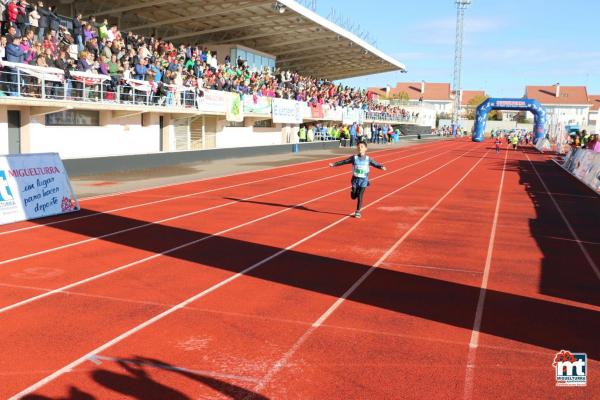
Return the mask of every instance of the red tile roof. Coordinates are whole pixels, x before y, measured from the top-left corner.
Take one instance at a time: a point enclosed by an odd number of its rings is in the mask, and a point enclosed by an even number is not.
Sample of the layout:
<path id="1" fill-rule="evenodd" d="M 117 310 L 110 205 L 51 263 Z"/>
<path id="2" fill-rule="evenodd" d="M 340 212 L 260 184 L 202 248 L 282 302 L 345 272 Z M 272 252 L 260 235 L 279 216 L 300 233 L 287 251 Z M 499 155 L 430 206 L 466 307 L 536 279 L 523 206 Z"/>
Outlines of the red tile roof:
<path id="1" fill-rule="evenodd" d="M 598 111 L 600 108 L 600 95 L 589 95 L 590 104 L 592 105 L 591 109 L 595 111 Z"/>
<path id="2" fill-rule="evenodd" d="M 551 86 L 526 86 L 526 97 L 529 98 L 538 100 L 541 104 L 562 104 L 567 105 L 571 104 L 576 105 L 585 104 L 589 103 L 586 86 L 560 86 L 560 93 L 558 98 L 556 95 L 556 85 Z"/>
<path id="3" fill-rule="evenodd" d="M 419 100 L 422 96 L 423 100 L 440 101 L 451 101 L 451 89 L 449 83 L 433 83 L 425 82 L 424 87 L 424 93 L 421 93 L 421 82 L 400 82 L 390 90 L 390 95 L 398 95 L 403 92 L 407 94 L 410 100 Z M 369 88 L 368 90 L 372 91 L 381 95 L 385 95 L 386 91 L 386 88 Z"/>

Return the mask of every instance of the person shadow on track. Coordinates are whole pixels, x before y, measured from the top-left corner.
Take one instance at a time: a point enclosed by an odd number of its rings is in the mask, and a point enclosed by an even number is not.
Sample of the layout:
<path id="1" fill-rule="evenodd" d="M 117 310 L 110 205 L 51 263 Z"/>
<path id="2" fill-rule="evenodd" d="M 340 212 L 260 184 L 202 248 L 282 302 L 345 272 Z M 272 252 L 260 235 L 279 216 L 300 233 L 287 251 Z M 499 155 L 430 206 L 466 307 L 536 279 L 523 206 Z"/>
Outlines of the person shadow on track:
<path id="1" fill-rule="evenodd" d="M 129 359 L 123 359 L 116 362 L 125 370 L 125 374 L 103 369 L 96 369 L 90 373 L 95 382 L 104 387 L 129 398 L 144 400 L 163 399 L 176 400 L 191 400 L 190 397 L 176 389 L 167 386 L 152 379 L 144 367 L 149 366 L 165 371 L 174 372 L 209 387 L 231 399 L 240 400 L 244 399 L 259 400 L 269 400 L 268 398 L 233 384 L 208 376 L 182 370 L 162 361 L 140 357 Z M 68 397 L 53 398 L 40 395 L 28 395 L 22 400 L 95 400 L 96 397 L 71 386 Z"/>

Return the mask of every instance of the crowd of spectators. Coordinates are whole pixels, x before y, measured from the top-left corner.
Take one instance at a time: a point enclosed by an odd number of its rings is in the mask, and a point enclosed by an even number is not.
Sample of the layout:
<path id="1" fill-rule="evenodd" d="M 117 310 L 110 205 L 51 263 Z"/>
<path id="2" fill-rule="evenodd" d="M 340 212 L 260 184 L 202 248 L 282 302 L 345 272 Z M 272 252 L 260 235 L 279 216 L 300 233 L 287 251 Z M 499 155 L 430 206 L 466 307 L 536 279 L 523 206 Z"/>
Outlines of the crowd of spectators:
<path id="1" fill-rule="evenodd" d="M 592 150 L 596 152 L 600 152 L 600 139 L 598 134 L 592 134 L 587 132 L 587 130 L 581 130 L 583 131 L 572 132 L 570 138 L 570 145 L 573 147 L 579 147 L 583 149 L 587 149 Z"/>
<path id="2" fill-rule="evenodd" d="M 382 144 L 391 144 L 401 136 L 401 132 L 398 128 L 394 129 L 391 124 L 373 123 L 364 125 L 357 123 L 350 124 L 328 123 L 317 123 L 313 124 L 302 124 L 297 133 L 300 142 L 310 142 L 322 140 L 340 140 L 340 146 L 345 147 L 349 146 L 352 147 L 357 143 L 362 141 L 371 143 Z"/>
<path id="3" fill-rule="evenodd" d="M 122 33 L 118 27 L 107 20 L 97 21 L 93 16 L 86 20 L 80 14 L 67 23 L 57 15 L 54 7 L 46 7 L 42 1 L 29 3 L 25 0 L 0 0 L 0 20 L 2 37 L 0 41 L 0 60 L 61 69 L 69 80 L 71 71 L 88 72 L 111 76 L 104 84 L 102 92 L 111 97 L 118 85 L 122 96 L 132 92 L 131 80 L 146 81 L 151 87 L 151 101 L 155 103 L 184 101 L 185 89 L 201 95 L 202 89 L 223 90 L 247 95 L 275 97 L 317 104 L 326 104 L 333 107 L 352 107 L 409 119 L 418 117 L 398 107 L 379 105 L 370 92 L 289 71 L 261 69 L 250 66 L 244 59 L 231 60 L 229 55 L 221 56 L 198 43 L 176 44 L 158 37 L 137 35 L 132 32 Z M 14 69 L 6 66 L 3 81 L 10 83 L 4 89 L 11 95 L 16 95 Z M 20 95 L 36 95 L 40 91 L 23 90 Z M 71 86 L 65 85 L 70 98 L 72 88 L 77 90 L 77 82 Z M 53 94 L 59 90 L 53 87 L 49 89 Z"/>

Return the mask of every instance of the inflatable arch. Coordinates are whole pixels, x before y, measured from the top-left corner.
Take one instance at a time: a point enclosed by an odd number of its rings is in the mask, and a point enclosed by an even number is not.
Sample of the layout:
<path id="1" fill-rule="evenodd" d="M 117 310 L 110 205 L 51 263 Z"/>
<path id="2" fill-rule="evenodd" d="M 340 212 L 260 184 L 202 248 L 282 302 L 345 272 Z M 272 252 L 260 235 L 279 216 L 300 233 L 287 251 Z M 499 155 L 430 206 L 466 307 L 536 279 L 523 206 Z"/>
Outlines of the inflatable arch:
<path id="1" fill-rule="evenodd" d="M 476 111 L 476 119 L 473 133 L 472 140 L 476 142 L 482 142 L 484 139 L 485 128 L 488 117 L 488 113 L 493 110 L 503 110 L 528 111 L 534 114 L 534 142 L 545 137 L 546 111 L 537 100 L 525 98 L 489 98 L 480 105 Z"/>

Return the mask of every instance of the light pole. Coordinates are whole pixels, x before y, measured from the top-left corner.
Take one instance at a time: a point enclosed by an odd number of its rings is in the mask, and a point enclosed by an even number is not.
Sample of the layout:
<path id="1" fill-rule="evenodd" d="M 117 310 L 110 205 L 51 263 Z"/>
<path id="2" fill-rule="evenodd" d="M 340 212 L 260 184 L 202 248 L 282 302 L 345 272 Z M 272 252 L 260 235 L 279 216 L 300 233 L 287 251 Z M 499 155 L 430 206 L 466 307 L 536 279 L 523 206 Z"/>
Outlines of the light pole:
<path id="1" fill-rule="evenodd" d="M 456 132 L 459 125 L 459 114 L 461 102 L 460 96 L 461 86 L 462 58 L 464 18 L 465 9 L 471 4 L 472 0 L 455 0 L 457 7 L 456 33 L 455 46 L 454 69 L 453 84 L 454 100 L 454 104 L 452 120 L 452 126 L 453 136 L 456 136 Z"/>

